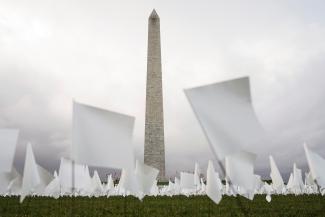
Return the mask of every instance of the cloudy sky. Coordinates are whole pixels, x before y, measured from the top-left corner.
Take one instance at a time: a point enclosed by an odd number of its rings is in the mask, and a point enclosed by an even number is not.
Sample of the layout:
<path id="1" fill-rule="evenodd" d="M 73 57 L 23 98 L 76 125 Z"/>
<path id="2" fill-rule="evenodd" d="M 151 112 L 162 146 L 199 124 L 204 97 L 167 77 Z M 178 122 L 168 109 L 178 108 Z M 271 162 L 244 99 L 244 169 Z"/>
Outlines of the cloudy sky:
<path id="1" fill-rule="evenodd" d="M 290 171 L 294 161 L 302 168 L 307 169 L 302 144 L 306 140 L 312 149 L 325 157 L 325 26 L 325 1 L 274 0 L 270 1 L 250 0 L 211 1 L 169 0 L 162 1 L 58 0 L 0 0 L 0 127 L 20 128 L 20 135 L 15 164 L 20 169 L 24 158 L 25 146 L 28 141 L 32 142 L 38 163 L 51 171 L 58 167 L 60 156 L 68 156 L 70 143 L 72 99 L 103 108 L 136 116 L 134 137 L 137 156 L 141 157 L 143 153 L 147 40 L 147 18 L 155 7 L 161 19 L 162 52 L 167 172 L 172 175 L 181 170 L 192 170 L 196 160 L 204 167 L 212 156 L 205 138 L 183 92 L 186 88 L 250 75 L 253 103 L 258 117 L 263 126 L 272 136 L 273 144 L 261 144 L 254 148 L 259 156 L 256 165 L 256 173 L 269 177 L 268 155 L 272 154 L 284 175 Z"/>

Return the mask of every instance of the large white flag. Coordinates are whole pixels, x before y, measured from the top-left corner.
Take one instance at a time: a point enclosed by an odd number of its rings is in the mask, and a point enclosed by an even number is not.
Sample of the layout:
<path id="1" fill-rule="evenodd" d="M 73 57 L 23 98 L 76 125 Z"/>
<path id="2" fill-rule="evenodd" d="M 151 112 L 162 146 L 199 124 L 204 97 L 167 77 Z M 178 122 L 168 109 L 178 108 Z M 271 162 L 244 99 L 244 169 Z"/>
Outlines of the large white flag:
<path id="1" fill-rule="evenodd" d="M 251 101 L 250 86 L 248 77 L 241 78 L 227 81 L 184 90 L 184 91 L 201 126 L 208 140 L 212 150 L 219 160 L 223 160 L 226 156 L 234 153 L 241 149 L 246 149 L 246 147 L 257 145 L 264 140 L 264 132 L 257 119 Z"/>
<path id="2" fill-rule="evenodd" d="M 16 147 L 19 131 L 16 129 L 0 129 L 0 149 L 1 147 L 0 156 L 0 173 L 4 173 L 5 172 L 10 173 L 12 169 L 12 166 L 15 153 Z"/>
<path id="3" fill-rule="evenodd" d="M 304 144 L 304 148 L 310 170 L 313 180 L 316 180 L 318 185 L 323 188 L 325 188 L 325 159 L 321 157 L 321 156 L 314 152 L 309 149 L 306 144 Z"/>
<path id="4" fill-rule="evenodd" d="M 228 162 L 227 174 L 232 183 L 240 187 L 242 195 L 252 199 L 254 195 L 254 187 L 255 179 L 254 170 L 255 154 L 245 151 L 250 147 L 257 147 L 265 142 L 265 136 L 264 131 L 259 122 L 255 114 L 252 104 L 250 89 L 249 78 L 245 77 L 228 81 L 203 86 L 185 90 L 186 95 L 199 122 L 208 141 L 213 153 L 221 163 L 225 158 Z"/>
<path id="5" fill-rule="evenodd" d="M 135 118 L 130 116 L 86 105 L 74 102 L 73 105 L 73 110 L 72 157 L 76 162 L 94 166 L 115 168 L 120 169 L 124 168 L 134 170 L 134 156 L 132 142 L 132 136 Z"/>

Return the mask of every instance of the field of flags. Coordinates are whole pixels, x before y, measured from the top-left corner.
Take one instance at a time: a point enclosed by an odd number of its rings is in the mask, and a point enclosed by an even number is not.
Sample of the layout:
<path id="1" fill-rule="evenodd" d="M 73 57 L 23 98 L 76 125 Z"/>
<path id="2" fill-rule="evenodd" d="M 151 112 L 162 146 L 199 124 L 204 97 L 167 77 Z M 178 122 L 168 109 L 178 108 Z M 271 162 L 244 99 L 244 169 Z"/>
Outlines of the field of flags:
<path id="1" fill-rule="evenodd" d="M 249 199 L 253 200 L 255 194 L 261 194 L 266 195 L 265 199 L 269 202 L 271 202 L 272 195 L 283 195 L 292 194 L 296 195 L 307 194 L 325 194 L 325 188 L 324 183 L 325 173 L 322 173 L 325 167 L 325 160 L 317 154 L 312 151 L 305 144 L 305 151 L 309 162 L 310 172 L 305 174 L 304 180 L 301 170 L 294 164 L 289 180 L 285 183 L 272 156 L 269 157 L 271 183 L 262 181 L 261 177 L 255 174 L 246 174 L 246 177 L 252 177 L 251 182 L 245 182 L 249 179 L 242 179 L 230 178 L 231 171 L 226 170 L 227 178 L 223 181 L 214 168 L 212 161 L 209 161 L 207 171 L 202 171 L 196 162 L 193 173 L 185 172 L 180 172 L 180 177 L 169 181 L 168 185 L 158 185 L 157 180 L 158 170 L 136 161 L 136 165 L 134 170 L 127 170 L 123 169 L 119 181 L 113 180 L 112 175 L 108 175 L 106 183 L 102 183 L 96 170 L 92 176 L 91 176 L 87 165 L 78 164 L 70 160 L 63 158 L 61 160 L 59 171 L 51 174 L 36 163 L 31 144 L 27 144 L 26 157 L 23 175 L 22 177 L 14 168 L 11 172 L 1 173 L 0 181 L 1 193 L 2 196 L 20 196 L 21 203 L 26 196 L 44 196 L 56 198 L 67 196 L 97 197 L 124 196 L 132 195 L 141 200 L 146 196 L 170 196 L 183 195 L 188 196 L 201 195 L 207 195 L 214 203 L 219 203 L 223 195 L 234 196 L 240 195 Z M 241 170 L 233 165 L 233 167 L 225 167 Z"/>
<path id="2" fill-rule="evenodd" d="M 266 144 L 267 136 L 256 117 L 251 102 L 249 81 L 248 77 L 185 90 L 186 95 L 202 129 L 205 134 L 215 158 L 208 162 L 207 169 L 203 171 L 197 163 L 193 162 L 194 173 L 180 172 L 180 176 L 168 181 L 168 185 L 160 185 L 157 178 L 160 171 L 135 159 L 132 143 L 132 135 L 135 117 L 118 113 L 75 102 L 73 102 L 73 120 L 71 158 L 61 158 L 59 169 L 52 174 L 36 162 L 32 144 L 27 143 L 23 173 L 19 174 L 13 166 L 17 140 L 19 136 L 19 131 L 15 129 L 0 129 L 0 143 L 2 149 L 0 153 L 0 195 L 7 197 L 14 196 L 19 196 L 21 204 L 27 196 L 44 196 L 58 199 L 65 196 L 97 197 L 128 196 L 132 195 L 141 201 L 146 196 L 172 196 L 184 195 L 188 197 L 207 195 L 215 204 L 219 204 L 225 195 L 232 197 L 241 196 L 253 201 L 255 195 L 265 195 L 266 202 L 272 202 L 272 195 L 296 195 L 325 194 L 325 159 L 309 148 L 307 144 L 302 144 L 310 171 L 305 174 L 294 164 L 289 180 L 283 180 L 282 176 L 274 158 L 270 154 L 269 159 L 271 183 L 263 181 L 259 175 L 254 173 L 254 166 L 257 155 L 248 149 L 248 145 Z M 112 175 L 108 175 L 106 184 L 102 182 L 96 170 L 91 176 L 88 166 L 93 166 L 120 169 L 121 175 L 118 180 L 113 180 Z M 214 162 L 218 164 L 221 174 L 217 173 Z"/>

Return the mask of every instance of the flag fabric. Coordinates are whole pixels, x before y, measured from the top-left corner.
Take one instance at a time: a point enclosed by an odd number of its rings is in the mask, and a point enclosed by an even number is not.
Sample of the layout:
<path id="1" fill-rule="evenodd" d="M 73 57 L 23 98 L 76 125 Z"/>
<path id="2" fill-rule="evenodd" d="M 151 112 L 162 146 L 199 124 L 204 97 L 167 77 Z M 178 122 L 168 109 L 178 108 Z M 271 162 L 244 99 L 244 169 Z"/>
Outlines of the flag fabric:
<path id="1" fill-rule="evenodd" d="M 193 173 L 181 172 L 180 175 L 180 186 L 182 190 L 192 190 L 196 189 L 196 186 L 194 182 L 195 178 Z"/>
<path id="2" fill-rule="evenodd" d="M 114 188 L 114 182 L 111 174 L 109 174 L 107 178 L 107 183 L 104 189 L 105 193 L 106 191 L 107 196 L 109 196 L 113 194 L 115 189 Z"/>
<path id="3" fill-rule="evenodd" d="M 304 189 L 304 185 L 302 177 L 302 173 L 300 169 L 298 168 L 297 167 L 295 162 L 293 165 L 293 171 L 290 175 L 290 177 L 287 185 L 287 189 L 291 192 L 297 195 L 302 193 L 303 189 Z"/>
<path id="4" fill-rule="evenodd" d="M 233 154 L 226 157 L 226 176 L 230 181 L 231 179 L 231 184 L 237 187 L 239 187 L 239 191 L 237 193 L 241 194 L 241 195 L 246 197 L 249 199 L 253 199 L 255 188 L 255 182 L 256 178 L 254 172 L 254 164 L 256 159 L 256 155 L 252 153 L 244 151 L 240 151 L 238 152 Z"/>
<path id="5" fill-rule="evenodd" d="M 273 188 L 277 191 L 277 193 L 283 192 L 282 191 L 284 187 L 284 183 L 282 177 L 274 160 L 272 156 L 270 154 L 269 158 L 270 162 L 270 166 L 271 170 L 270 176 L 272 180 L 272 184 Z"/>
<path id="6" fill-rule="evenodd" d="M 314 181 L 316 180 L 318 185 L 323 188 L 325 188 L 325 159 L 316 153 L 312 151 L 308 148 L 307 144 L 304 144 L 304 148 L 307 159 L 307 160 L 311 174 L 312 177 Z"/>
<path id="7" fill-rule="evenodd" d="M 24 170 L 23 177 L 21 194 L 20 198 L 20 202 L 23 202 L 24 198 L 35 190 L 37 186 L 41 183 L 40 177 L 38 172 L 38 168 L 35 159 L 31 144 L 29 142 L 27 145 L 25 162 L 24 166 Z"/>
<path id="8" fill-rule="evenodd" d="M 81 190 L 86 191 L 88 191 L 91 186 L 91 178 L 89 174 L 88 166 L 81 164 L 76 163 L 68 159 L 62 158 L 61 158 L 59 170 L 59 177 L 61 189 L 63 193 L 72 193 L 73 189 L 77 191 Z"/>
<path id="9" fill-rule="evenodd" d="M 217 204 L 219 203 L 222 198 L 222 193 L 218 185 L 218 178 L 216 175 L 212 161 L 209 161 L 207 171 L 207 177 L 206 192 L 207 196 L 213 201 Z"/>
<path id="10" fill-rule="evenodd" d="M 201 188 L 200 181 L 200 175 L 201 173 L 200 168 L 198 163 L 196 161 L 195 165 L 194 176 L 194 183 L 196 187 L 197 191 L 198 190 Z"/>
<path id="11" fill-rule="evenodd" d="M 102 183 L 98 174 L 97 170 L 95 170 L 94 173 L 93 177 L 91 179 L 91 183 L 90 192 L 91 192 L 90 194 L 96 197 L 101 196 L 103 194 L 104 190 Z"/>
<path id="12" fill-rule="evenodd" d="M 0 156 L 0 174 L 5 172 L 10 173 L 12 170 L 12 166 L 14 158 L 16 147 L 17 142 L 18 138 L 19 130 L 15 129 L 0 129 L 0 149 L 1 147 Z"/>
<path id="13" fill-rule="evenodd" d="M 56 199 L 58 199 L 60 195 L 61 192 L 60 187 L 60 181 L 58 176 L 54 176 L 54 178 L 46 187 L 44 191 L 44 195 L 47 196 L 52 197 Z"/>
<path id="14" fill-rule="evenodd" d="M 134 156 L 132 142 L 132 136 L 135 118 L 130 116 L 110 111 L 87 105 L 75 102 L 73 104 L 73 118 L 72 141 L 72 153 L 71 157 L 78 163 L 85 164 L 92 166 L 115 168 L 116 169 L 134 169 Z"/>
<path id="15" fill-rule="evenodd" d="M 119 194 L 123 194 L 125 196 L 129 194 L 133 195 L 141 199 L 143 198 L 143 194 L 139 196 L 139 189 L 136 176 L 135 175 L 134 170 L 126 169 L 122 169 L 122 170 L 118 186 Z"/>
<path id="16" fill-rule="evenodd" d="M 21 184 L 21 177 L 20 175 L 14 167 L 13 166 L 11 172 L 4 172 L 0 173 L 0 195 L 4 195 L 8 193 L 14 193 L 18 191 L 16 190 L 21 190 L 16 188 L 19 187 L 19 188 L 21 187 L 16 185 L 19 184 L 16 182 L 20 182 Z"/>
<path id="17" fill-rule="evenodd" d="M 135 174 L 139 188 L 139 192 L 140 191 L 145 194 L 150 194 L 152 188 L 156 181 L 159 171 L 158 169 L 151 167 L 145 164 L 140 162 L 137 159 L 136 163 Z"/>
<path id="18" fill-rule="evenodd" d="M 288 179 L 287 185 L 287 189 L 288 189 L 292 188 L 293 184 L 293 175 L 291 172 L 290 175 Z"/>
<path id="19" fill-rule="evenodd" d="M 184 91 L 208 141 L 214 155 L 221 161 L 228 155 L 232 154 L 242 149 L 244 150 L 248 147 L 255 145 L 254 147 L 263 141 L 264 141 L 264 131 L 258 121 L 251 102 L 250 86 L 248 77 L 241 78 L 232 80 L 198 87 L 184 90 Z"/>
<path id="20" fill-rule="evenodd" d="M 254 196 L 254 188 L 255 179 L 253 171 L 256 155 L 247 151 L 251 147 L 257 148 L 260 143 L 265 143 L 265 133 L 256 116 L 252 103 L 250 91 L 249 77 L 245 77 L 184 90 L 185 93 L 207 139 L 211 148 L 213 154 L 222 166 L 228 167 L 228 177 L 232 183 L 240 187 L 240 194 L 250 199 Z"/>
<path id="21" fill-rule="evenodd" d="M 47 185 L 51 182 L 53 177 L 43 168 L 36 163 L 34 155 L 32 148 L 32 146 L 29 142 L 27 145 L 26 154 L 22 184 L 21 194 L 20 198 L 20 202 L 23 202 L 24 198 L 28 195 L 33 193 L 37 193 L 39 195 L 43 195 L 45 189 Z"/>

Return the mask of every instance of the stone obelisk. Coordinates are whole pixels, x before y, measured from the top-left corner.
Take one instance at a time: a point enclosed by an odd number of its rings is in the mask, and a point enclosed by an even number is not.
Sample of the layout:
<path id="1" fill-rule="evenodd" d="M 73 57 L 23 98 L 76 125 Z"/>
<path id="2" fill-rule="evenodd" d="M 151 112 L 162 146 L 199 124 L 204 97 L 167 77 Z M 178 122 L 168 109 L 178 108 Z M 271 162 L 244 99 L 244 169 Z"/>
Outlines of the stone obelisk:
<path id="1" fill-rule="evenodd" d="M 162 81 L 161 51 L 160 36 L 160 20 L 158 15 L 154 9 L 149 17 L 148 26 L 148 36 L 147 71 L 146 96 L 146 105 L 145 128 L 144 162 L 146 164 L 158 169 L 160 170 L 158 177 L 159 181 L 165 180 L 165 158 L 164 135 L 164 127 L 163 104 Z"/>

